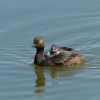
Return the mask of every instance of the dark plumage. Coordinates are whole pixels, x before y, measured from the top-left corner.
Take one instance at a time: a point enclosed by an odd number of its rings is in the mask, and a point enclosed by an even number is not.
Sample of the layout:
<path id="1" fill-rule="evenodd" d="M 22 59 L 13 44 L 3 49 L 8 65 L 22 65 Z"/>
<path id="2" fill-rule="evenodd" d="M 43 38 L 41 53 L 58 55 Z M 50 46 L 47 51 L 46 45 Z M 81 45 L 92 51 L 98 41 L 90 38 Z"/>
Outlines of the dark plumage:
<path id="1" fill-rule="evenodd" d="M 57 47 L 56 45 L 52 45 L 51 50 L 49 53 L 50 53 L 50 56 L 48 57 L 47 58 L 45 54 L 45 57 L 43 54 L 45 45 L 42 37 L 40 36 L 38 36 L 34 38 L 34 46 L 37 50 L 34 61 L 34 65 L 35 64 L 43 66 L 52 66 L 65 65 L 63 66 L 67 65 L 71 65 L 79 63 L 82 63 L 84 61 L 84 57 L 80 56 L 79 53 L 74 50 L 75 49 L 64 47 Z M 53 55 L 51 54 L 56 53 L 58 54 Z M 55 48 L 53 51 L 54 46 Z M 56 50 L 57 48 L 57 52 Z"/>

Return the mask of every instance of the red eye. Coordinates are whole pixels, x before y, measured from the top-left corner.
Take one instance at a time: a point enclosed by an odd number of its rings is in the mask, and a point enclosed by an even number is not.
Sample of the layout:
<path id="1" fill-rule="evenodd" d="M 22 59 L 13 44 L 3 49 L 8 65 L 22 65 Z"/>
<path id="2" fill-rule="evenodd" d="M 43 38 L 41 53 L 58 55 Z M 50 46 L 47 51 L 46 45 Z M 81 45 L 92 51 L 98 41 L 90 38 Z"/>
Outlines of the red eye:
<path id="1" fill-rule="evenodd" d="M 40 44 L 40 42 L 37 43 Z"/>
<path id="2" fill-rule="evenodd" d="M 52 49 L 55 50 L 57 49 Z"/>

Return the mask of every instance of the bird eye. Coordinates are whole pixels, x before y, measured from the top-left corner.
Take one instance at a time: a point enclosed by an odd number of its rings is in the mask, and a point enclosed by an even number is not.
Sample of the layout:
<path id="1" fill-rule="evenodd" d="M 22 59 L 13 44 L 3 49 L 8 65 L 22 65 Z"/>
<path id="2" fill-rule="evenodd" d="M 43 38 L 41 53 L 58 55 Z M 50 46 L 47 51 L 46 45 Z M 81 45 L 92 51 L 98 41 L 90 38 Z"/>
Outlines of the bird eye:
<path id="1" fill-rule="evenodd" d="M 40 44 L 40 42 L 37 43 Z"/>

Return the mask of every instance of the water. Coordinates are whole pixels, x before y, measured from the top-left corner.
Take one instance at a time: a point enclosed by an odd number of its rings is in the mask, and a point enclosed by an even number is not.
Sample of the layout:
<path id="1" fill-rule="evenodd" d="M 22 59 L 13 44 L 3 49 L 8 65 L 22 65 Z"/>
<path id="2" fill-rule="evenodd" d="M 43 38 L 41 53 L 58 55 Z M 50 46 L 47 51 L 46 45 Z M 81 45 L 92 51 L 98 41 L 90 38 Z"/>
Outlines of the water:
<path id="1" fill-rule="evenodd" d="M 100 46 L 100 0 L 69 0 L 49 0 L 51 1 L 45 0 L 0 0 L 0 100 L 55 100 L 55 99 L 59 100 L 63 99 L 64 100 L 100 100 L 100 79 L 99 81 L 100 75 L 100 52 L 99 54 Z M 51 45 L 55 43 L 59 46 L 66 46 L 71 47 L 75 49 L 81 53 L 86 59 L 85 64 L 79 65 L 72 67 L 41 67 L 33 65 L 33 61 L 35 54 L 36 50 L 32 48 L 33 38 L 38 35 L 43 36 L 46 46 L 45 51 L 49 49 Z"/>

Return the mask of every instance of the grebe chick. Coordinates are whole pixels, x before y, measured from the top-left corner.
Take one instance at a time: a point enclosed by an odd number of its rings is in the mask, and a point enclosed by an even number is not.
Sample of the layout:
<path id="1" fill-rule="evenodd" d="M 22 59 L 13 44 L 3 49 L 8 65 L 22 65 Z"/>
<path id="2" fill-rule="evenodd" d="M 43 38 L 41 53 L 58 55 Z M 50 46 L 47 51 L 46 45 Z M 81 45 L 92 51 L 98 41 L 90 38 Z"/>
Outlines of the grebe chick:
<path id="1" fill-rule="evenodd" d="M 52 45 L 50 51 L 45 52 L 45 57 L 49 58 L 52 57 L 53 57 L 60 53 L 59 51 L 60 51 L 57 45 L 53 44 L 55 45 Z"/>
<path id="2" fill-rule="evenodd" d="M 58 47 L 57 45 L 53 44 L 51 47 L 50 51 L 45 52 L 45 57 L 49 58 L 52 57 L 53 57 L 59 54 L 60 53 L 68 51 L 71 51 L 75 49 L 64 47 Z"/>

